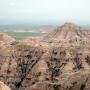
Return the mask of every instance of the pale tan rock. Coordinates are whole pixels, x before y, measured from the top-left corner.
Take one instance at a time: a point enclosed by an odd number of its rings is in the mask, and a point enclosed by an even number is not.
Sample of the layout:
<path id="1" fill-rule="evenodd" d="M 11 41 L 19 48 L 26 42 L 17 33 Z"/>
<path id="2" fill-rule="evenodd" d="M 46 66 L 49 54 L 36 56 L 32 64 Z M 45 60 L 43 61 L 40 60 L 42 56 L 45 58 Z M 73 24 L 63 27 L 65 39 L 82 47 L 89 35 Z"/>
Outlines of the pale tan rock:
<path id="1" fill-rule="evenodd" d="M 87 42 L 84 42 L 83 44 L 79 42 L 80 38 L 81 38 L 80 35 L 83 35 L 83 40 L 85 36 L 85 41 L 88 41 L 89 35 L 89 31 L 80 31 L 81 28 L 75 25 L 70 23 L 66 23 L 52 34 L 51 36 L 51 33 L 49 38 L 48 39 L 52 40 L 53 45 L 52 46 L 50 42 L 47 43 L 46 41 L 41 41 L 37 39 L 31 38 L 33 39 L 26 39 L 18 41 L 13 42 L 7 47 L 8 46 L 4 43 L 1 43 L 0 50 L 0 81 L 4 82 L 7 85 L 13 90 L 90 90 L 90 47 L 89 49 L 90 44 L 87 44 Z M 74 42 L 75 38 L 76 38 L 79 40 Z M 82 45 L 80 47 L 76 47 L 80 45 L 78 44 Z M 3 49 L 3 45 L 5 46 Z M 67 41 L 70 40 L 72 41 Z"/>
<path id="2" fill-rule="evenodd" d="M 14 41 L 15 41 L 15 39 L 3 32 L 0 32 L 0 41 L 4 42 L 5 44 L 9 44 Z"/>
<path id="3" fill-rule="evenodd" d="M 90 47 L 90 30 L 86 30 L 82 28 L 77 25 L 70 23 L 65 23 L 65 24 L 59 27 L 53 31 L 45 35 L 43 38 L 44 41 L 49 43 L 54 46 L 55 45 L 57 45 L 67 47 L 80 47 L 80 46 L 84 47 L 88 46 L 86 47 Z"/>
<path id="4" fill-rule="evenodd" d="M 0 82 L 0 90 L 11 90 L 9 87 L 2 82 Z"/>

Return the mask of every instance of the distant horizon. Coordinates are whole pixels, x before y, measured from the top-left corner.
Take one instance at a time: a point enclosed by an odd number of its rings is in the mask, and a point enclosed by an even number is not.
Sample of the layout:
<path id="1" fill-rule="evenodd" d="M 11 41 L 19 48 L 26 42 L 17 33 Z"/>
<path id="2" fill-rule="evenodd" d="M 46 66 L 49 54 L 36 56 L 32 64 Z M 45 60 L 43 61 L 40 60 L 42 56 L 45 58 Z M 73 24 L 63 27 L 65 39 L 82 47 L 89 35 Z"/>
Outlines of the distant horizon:
<path id="1" fill-rule="evenodd" d="M 90 25 L 90 23 L 88 22 L 68 22 L 70 21 L 62 22 L 58 23 L 60 22 L 48 22 L 50 23 L 45 22 L 41 22 L 37 21 L 39 22 L 18 22 L 12 23 L 14 22 L 10 23 L 12 22 L 0 23 L 0 26 L 27 26 L 25 27 L 32 26 L 30 27 L 37 26 L 35 27 L 42 26 L 60 26 L 66 23 L 71 23 L 82 26 L 85 25 L 86 26 Z"/>
<path id="2" fill-rule="evenodd" d="M 0 21 L 0 25 L 4 25 L 2 26 L 7 25 L 5 26 L 14 25 L 18 25 L 16 26 L 20 25 L 24 25 L 28 26 L 29 25 L 33 26 L 34 25 L 38 26 L 47 25 L 63 25 L 65 23 L 72 23 L 78 25 L 86 25 L 90 24 L 90 22 L 82 21 L 63 21 L 49 20 L 36 20 L 32 21 Z"/>

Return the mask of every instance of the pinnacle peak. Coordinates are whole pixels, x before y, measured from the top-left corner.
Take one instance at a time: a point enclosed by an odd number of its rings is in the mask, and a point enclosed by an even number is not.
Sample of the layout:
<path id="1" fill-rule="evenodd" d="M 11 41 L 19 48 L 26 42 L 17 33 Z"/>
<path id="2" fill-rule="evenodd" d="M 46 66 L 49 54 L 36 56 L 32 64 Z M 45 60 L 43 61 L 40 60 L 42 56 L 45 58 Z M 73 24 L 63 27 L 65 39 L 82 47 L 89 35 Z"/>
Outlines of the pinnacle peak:
<path id="1" fill-rule="evenodd" d="M 77 30 L 81 28 L 77 25 L 72 23 L 66 22 L 68 23 L 66 23 L 61 27 L 66 28 L 70 30 Z"/>

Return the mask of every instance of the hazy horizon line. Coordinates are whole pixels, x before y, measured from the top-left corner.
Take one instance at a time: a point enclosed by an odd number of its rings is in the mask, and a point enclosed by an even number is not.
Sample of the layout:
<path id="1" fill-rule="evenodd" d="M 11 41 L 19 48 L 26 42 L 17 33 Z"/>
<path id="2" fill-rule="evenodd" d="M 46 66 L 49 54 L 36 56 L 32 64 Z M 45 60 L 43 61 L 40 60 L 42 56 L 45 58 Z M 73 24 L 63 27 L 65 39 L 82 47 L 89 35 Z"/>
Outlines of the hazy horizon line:
<path id="1" fill-rule="evenodd" d="M 0 26 L 42 26 L 46 25 L 55 26 L 64 25 L 62 24 L 69 22 L 67 23 L 72 23 L 78 25 L 90 25 L 90 22 L 82 21 L 76 21 L 78 22 L 70 21 L 60 21 L 62 22 L 56 21 L 45 21 L 47 22 L 42 21 L 38 21 L 34 22 L 36 21 L 32 22 L 22 22 L 18 21 L 20 22 L 16 21 L 18 22 L 0 22 Z"/>

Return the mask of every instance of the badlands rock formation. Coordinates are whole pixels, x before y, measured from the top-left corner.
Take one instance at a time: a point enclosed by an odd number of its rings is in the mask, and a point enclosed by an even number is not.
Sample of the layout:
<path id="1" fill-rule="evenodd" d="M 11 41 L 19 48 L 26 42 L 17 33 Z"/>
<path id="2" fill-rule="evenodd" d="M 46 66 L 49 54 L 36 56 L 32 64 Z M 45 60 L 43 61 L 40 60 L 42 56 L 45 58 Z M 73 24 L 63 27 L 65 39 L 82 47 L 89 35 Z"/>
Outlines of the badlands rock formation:
<path id="1" fill-rule="evenodd" d="M 89 34 L 90 32 L 86 30 L 83 31 L 81 28 L 73 24 L 67 23 L 63 26 L 59 27 L 60 29 L 48 34 L 48 39 L 47 37 L 43 37 L 43 41 L 31 39 L 23 41 L 15 41 L 11 43 L 10 44 L 8 47 L 6 45 L 5 48 L 0 48 L 0 81 L 4 82 L 7 85 L 12 89 L 10 90 L 90 90 L 90 50 L 88 42 L 89 42 L 90 38 Z M 73 39 L 75 35 L 75 40 L 77 36 L 77 40 L 78 41 L 75 42 L 80 44 L 79 46 L 76 44 L 72 46 L 69 40 Z M 83 43 L 86 45 L 82 45 L 81 41 L 79 40 L 78 39 L 81 39 L 80 35 L 84 36 L 83 37 L 82 41 L 85 38 L 85 42 L 88 44 Z M 52 40 L 52 42 L 47 42 L 50 40 Z M 78 35 L 77 32 L 80 32 Z M 68 32 L 65 34 L 63 33 Z M 57 42 L 54 41 L 58 40 L 57 41 Z"/>
<path id="2" fill-rule="evenodd" d="M 69 47 L 74 46 L 80 46 L 81 48 L 82 45 L 85 46 L 83 45 L 87 46 L 85 45 L 90 44 L 90 31 L 89 30 L 85 30 L 77 25 L 70 23 L 65 23 L 65 24 L 60 27 L 59 27 L 55 30 L 48 34 L 44 36 L 43 40 L 49 43 L 54 43 L 58 44 L 59 42 L 59 45 L 64 46 L 71 46 Z"/>
<path id="3" fill-rule="evenodd" d="M 11 42 L 15 41 L 15 39 L 5 33 L 1 32 L 0 33 L 0 42 L 2 42 L 6 44 L 10 44 Z"/>

